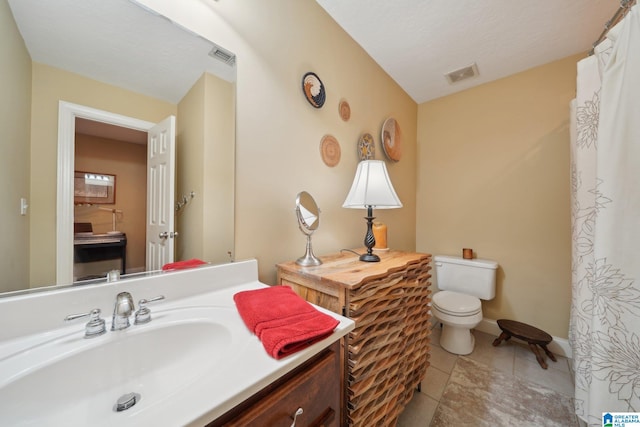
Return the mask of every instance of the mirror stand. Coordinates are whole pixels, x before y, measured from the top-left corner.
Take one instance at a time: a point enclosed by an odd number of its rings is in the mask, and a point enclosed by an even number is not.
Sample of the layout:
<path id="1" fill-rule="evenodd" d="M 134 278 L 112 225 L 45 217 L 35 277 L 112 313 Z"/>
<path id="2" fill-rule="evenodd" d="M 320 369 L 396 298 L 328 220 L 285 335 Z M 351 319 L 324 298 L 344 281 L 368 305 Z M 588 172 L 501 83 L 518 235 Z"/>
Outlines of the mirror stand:
<path id="1" fill-rule="evenodd" d="M 313 253 L 311 241 L 311 234 L 308 234 L 307 237 L 306 251 L 304 256 L 299 258 L 295 263 L 302 266 L 314 266 L 321 265 L 322 261 L 316 257 Z"/>
<path id="2" fill-rule="evenodd" d="M 320 211 L 315 201 L 311 195 L 305 191 L 303 191 L 297 195 L 296 202 L 296 213 L 300 230 L 305 234 L 307 238 L 306 251 L 305 255 L 296 261 L 297 264 L 303 266 L 317 266 L 322 264 L 322 261 L 316 257 L 313 253 L 311 241 L 311 236 L 317 228 L 319 224 L 319 217 Z"/>

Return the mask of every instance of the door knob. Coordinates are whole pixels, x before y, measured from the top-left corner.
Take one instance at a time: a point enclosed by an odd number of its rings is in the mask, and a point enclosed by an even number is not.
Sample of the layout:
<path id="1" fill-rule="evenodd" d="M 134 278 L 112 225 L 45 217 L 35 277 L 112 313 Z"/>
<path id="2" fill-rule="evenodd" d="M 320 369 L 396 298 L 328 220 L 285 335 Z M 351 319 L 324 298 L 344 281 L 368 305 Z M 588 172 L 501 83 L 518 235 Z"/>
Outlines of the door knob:
<path id="1" fill-rule="evenodd" d="M 160 232 L 159 234 L 159 238 L 164 239 L 168 238 L 169 237 L 169 233 L 165 231 L 164 232 Z"/>
<path id="2" fill-rule="evenodd" d="M 176 230 L 175 232 L 171 232 L 169 235 L 170 238 L 178 237 L 179 234 Z"/>

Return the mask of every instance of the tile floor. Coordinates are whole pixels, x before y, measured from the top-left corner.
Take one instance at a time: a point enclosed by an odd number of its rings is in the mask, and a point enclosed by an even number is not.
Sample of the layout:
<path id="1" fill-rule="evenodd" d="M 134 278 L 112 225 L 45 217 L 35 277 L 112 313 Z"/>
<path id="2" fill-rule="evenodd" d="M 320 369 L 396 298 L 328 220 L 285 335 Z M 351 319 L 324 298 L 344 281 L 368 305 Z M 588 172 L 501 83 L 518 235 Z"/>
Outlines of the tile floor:
<path id="1" fill-rule="evenodd" d="M 470 355 L 464 356 L 500 371 L 548 388 L 569 396 L 574 397 L 574 387 L 568 359 L 557 355 L 557 362 L 547 360 L 549 367 L 546 371 L 541 368 L 530 349 L 524 344 L 515 339 L 502 343 L 497 347 L 492 347 L 492 342 L 497 337 L 478 331 L 473 331 L 476 341 L 474 350 Z M 432 340 L 430 366 L 422 383 L 421 392 L 415 392 L 413 398 L 399 419 L 398 427 L 445 427 L 430 424 L 458 357 L 439 347 L 439 339 L 440 327 L 436 325 L 431 336 Z"/>

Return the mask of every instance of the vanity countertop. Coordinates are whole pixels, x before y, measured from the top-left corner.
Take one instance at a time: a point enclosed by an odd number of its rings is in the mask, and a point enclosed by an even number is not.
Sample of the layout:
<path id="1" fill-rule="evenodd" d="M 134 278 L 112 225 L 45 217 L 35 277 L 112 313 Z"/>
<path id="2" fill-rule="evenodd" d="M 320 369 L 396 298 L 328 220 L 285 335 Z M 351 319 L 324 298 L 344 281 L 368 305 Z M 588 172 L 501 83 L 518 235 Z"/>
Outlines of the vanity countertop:
<path id="1" fill-rule="evenodd" d="M 5 316 L 18 315 L 28 302 L 32 310 L 43 310 L 41 318 L 58 320 L 53 330 L 49 322 L 35 321 L 27 317 L 13 321 L 17 330 L 6 332 L 0 339 L 0 425 L 85 425 L 104 426 L 178 425 L 201 426 L 217 418 L 306 361 L 354 329 L 354 322 L 320 307 L 317 309 L 339 320 L 339 324 L 332 335 L 290 356 L 277 360 L 268 355 L 259 339 L 245 326 L 236 309 L 232 296 L 239 291 L 268 287 L 257 280 L 257 261 L 250 260 L 221 266 L 209 266 L 197 269 L 94 286 L 83 289 L 74 287 L 52 292 L 0 299 L 0 320 L 4 325 Z M 87 311 L 95 307 L 101 308 L 109 330 L 114 296 L 121 291 L 129 291 L 136 301 L 162 294 L 166 299 L 149 304 L 153 318 L 147 325 L 133 325 L 122 331 L 108 331 L 97 338 L 83 339 L 85 321 L 62 323 L 61 318 L 81 308 Z M 64 367 L 65 358 L 78 356 L 90 357 L 100 361 L 92 369 L 74 373 L 82 385 L 83 378 L 95 376 L 96 390 L 77 392 L 73 388 L 67 391 L 50 376 L 39 374 L 38 369 L 56 364 Z M 209 329 L 188 329 L 202 313 L 215 312 L 219 323 L 231 325 L 225 346 L 198 346 L 198 340 L 206 340 Z M 103 371 L 118 378 L 122 370 L 135 377 L 127 381 L 127 387 L 136 387 L 136 375 L 140 375 L 141 398 L 135 406 L 123 412 L 115 412 L 114 405 L 120 393 L 119 384 L 105 386 L 109 379 Z M 181 366 L 187 369 L 182 376 L 161 366 L 154 372 L 154 360 L 164 358 L 170 361 L 187 354 L 189 346 L 208 349 Z M 45 358 L 17 372 L 19 364 L 38 355 L 39 347 L 52 346 L 54 363 Z M 166 319 L 184 329 L 175 329 L 172 335 L 160 335 L 161 341 L 150 341 L 150 331 L 160 331 Z M 128 350 L 133 343 L 151 360 L 148 366 Z M 34 378 L 47 379 L 40 384 L 35 380 L 22 381 L 18 388 L 13 381 L 34 372 Z M 104 366 L 102 359 L 104 352 L 117 355 L 113 366 Z M 21 387 L 26 397 L 23 402 L 14 400 Z M 148 341 L 154 345 L 142 348 Z M 188 337 L 193 332 L 196 339 Z"/>
<path id="2" fill-rule="evenodd" d="M 331 312 L 321 307 L 316 308 L 321 311 L 332 316 L 340 321 L 333 334 L 327 338 L 299 352 L 279 360 L 275 359 L 268 355 L 258 338 L 245 328 L 244 333 L 251 336 L 244 355 L 238 355 L 236 369 L 216 373 L 217 378 L 212 381 L 203 381 L 198 387 L 198 393 L 190 389 L 190 394 L 198 397 L 192 403 L 194 407 L 192 414 L 203 412 L 201 416 L 190 420 L 193 426 L 201 426 L 223 414 L 282 376 L 305 362 L 319 352 L 347 334 L 354 328 L 356 322 Z M 229 315 L 239 316 L 233 302 L 233 294 L 243 290 L 255 289 L 268 286 L 256 281 L 224 290 L 222 294 L 217 296 L 225 301 L 225 305 L 233 308 Z M 183 301 L 201 304 L 200 299 L 196 297 L 191 301 Z M 176 424 L 188 424 L 176 420 Z M 163 416 L 162 421 L 168 420 Z"/>

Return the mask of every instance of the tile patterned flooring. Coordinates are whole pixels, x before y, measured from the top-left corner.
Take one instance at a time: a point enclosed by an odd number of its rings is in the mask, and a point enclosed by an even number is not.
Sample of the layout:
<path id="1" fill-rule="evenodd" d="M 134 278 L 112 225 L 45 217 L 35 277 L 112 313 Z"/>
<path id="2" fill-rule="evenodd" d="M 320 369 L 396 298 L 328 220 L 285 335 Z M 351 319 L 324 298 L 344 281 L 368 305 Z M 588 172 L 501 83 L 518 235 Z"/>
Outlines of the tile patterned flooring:
<path id="1" fill-rule="evenodd" d="M 463 356 L 507 375 L 512 375 L 520 380 L 530 383 L 536 387 L 541 386 L 573 398 L 574 394 L 574 385 L 568 359 L 558 355 L 556 364 L 548 359 L 549 368 L 545 370 L 540 367 L 536 360 L 534 355 L 526 345 L 515 339 L 504 341 L 497 347 L 492 347 L 492 342 L 497 337 L 478 331 L 473 331 L 476 341 L 474 351 L 469 355 Z M 460 356 L 454 355 L 439 347 L 440 326 L 436 326 L 433 330 L 431 337 L 432 341 L 430 365 L 421 386 L 421 392 L 415 392 L 412 400 L 401 415 L 397 427 L 444 427 L 436 421 L 432 422 L 434 415 L 454 367 Z"/>

